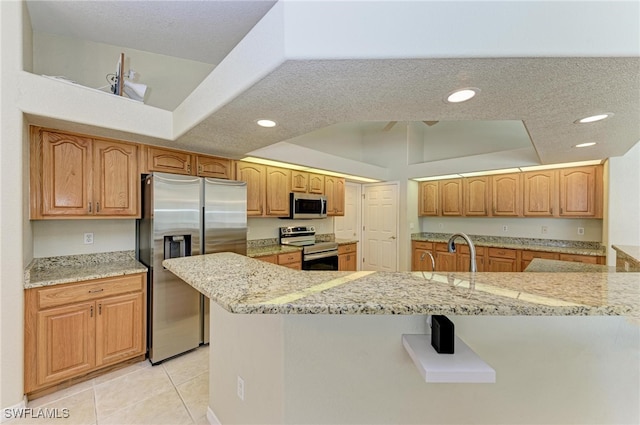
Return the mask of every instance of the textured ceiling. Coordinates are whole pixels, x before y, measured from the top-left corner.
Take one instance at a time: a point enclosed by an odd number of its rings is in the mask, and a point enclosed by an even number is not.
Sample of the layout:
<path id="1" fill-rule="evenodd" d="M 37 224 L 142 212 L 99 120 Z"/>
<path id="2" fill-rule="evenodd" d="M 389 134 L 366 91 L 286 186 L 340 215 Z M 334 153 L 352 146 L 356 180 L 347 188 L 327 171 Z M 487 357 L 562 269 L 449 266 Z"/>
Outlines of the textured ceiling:
<path id="1" fill-rule="evenodd" d="M 507 57 L 403 59 L 288 59 L 243 89 L 174 141 L 158 143 L 197 151 L 234 157 L 332 125 L 347 122 L 509 120 L 522 121 L 542 164 L 605 158 L 623 154 L 640 139 L 640 62 L 639 57 L 525 57 L 512 51 Z M 215 64 L 219 63 L 273 5 L 271 1 L 80 1 L 29 1 L 28 6 L 34 31 L 48 32 Z M 468 102 L 454 105 L 443 102 L 443 98 L 450 90 L 466 86 L 480 87 L 480 95 Z M 616 113 L 611 119 L 586 125 L 572 124 L 577 118 L 607 111 Z M 278 120 L 279 127 L 266 130 L 253 124 L 258 117 Z M 592 141 L 599 143 L 590 149 L 574 149 L 573 145 Z M 459 155 L 452 151 L 439 153 L 443 158 Z M 515 30 L 523 38 L 525 29 Z"/>

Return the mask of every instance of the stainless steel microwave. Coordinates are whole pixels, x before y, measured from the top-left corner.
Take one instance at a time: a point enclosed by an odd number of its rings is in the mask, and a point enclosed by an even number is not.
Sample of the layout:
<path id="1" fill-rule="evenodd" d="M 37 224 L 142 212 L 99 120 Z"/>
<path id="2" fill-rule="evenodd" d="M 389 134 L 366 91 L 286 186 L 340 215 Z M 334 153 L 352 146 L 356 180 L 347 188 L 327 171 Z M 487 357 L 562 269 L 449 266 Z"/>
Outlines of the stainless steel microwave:
<path id="1" fill-rule="evenodd" d="M 313 194 L 295 193 L 291 192 L 290 195 L 290 211 L 289 218 L 294 219 L 306 219 L 327 218 L 327 201 L 326 196 Z"/>

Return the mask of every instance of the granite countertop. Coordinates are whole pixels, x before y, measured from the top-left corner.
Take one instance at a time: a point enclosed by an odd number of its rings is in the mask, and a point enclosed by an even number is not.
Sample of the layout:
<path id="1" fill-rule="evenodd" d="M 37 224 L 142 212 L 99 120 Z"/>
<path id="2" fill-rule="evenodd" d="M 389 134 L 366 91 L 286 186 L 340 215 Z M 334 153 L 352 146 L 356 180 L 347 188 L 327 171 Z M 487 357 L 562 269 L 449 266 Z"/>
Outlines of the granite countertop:
<path id="1" fill-rule="evenodd" d="M 281 254 L 301 251 L 303 249 L 300 247 L 284 245 L 275 244 L 273 245 L 258 246 L 252 247 L 247 247 L 247 257 L 255 257 Z"/>
<path id="2" fill-rule="evenodd" d="M 40 258 L 33 259 L 24 272 L 24 288 L 26 289 L 102 278 L 147 272 L 147 267 L 135 260 L 133 251 L 119 251 L 115 252 Z"/>
<path id="3" fill-rule="evenodd" d="M 475 273 L 371 272 L 299 271 L 280 267 L 233 253 L 220 253 L 166 260 L 162 263 L 169 270 L 230 312 L 249 314 L 405 314 L 494 315 L 500 316 L 531 315 L 573 316 L 584 315 L 623 315 L 640 318 L 640 273 Z"/>
<path id="4" fill-rule="evenodd" d="M 339 245 L 346 245 L 351 244 L 358 243 L 360 242 L 356 239 L 346 239 L 336 238 L 335 241 Z"/>
<path id="5" fill-rule="evenodd" d="M 577 262 L 554 260 L 534 258 L 523 272 L 565 272 L 570 273 L 574 272 L 607 273 L 614 273 L 618 271 L 625 271 L 623 270 L 619 270 L 615 267 L 603 265 L 591 264 Z"/>
<path id="6" fill-rule="evenodd" d="M 599 242 L 563 241 L 565 240 L 543 239 L 521 238 L 499 237 L 479 235 L 468 235 L 476 246 L 539 251 L 552 252 L 568 254 L 599 256 L 606 256 L 606 248 L 601 246 Z M 431 242 L 442 242 L 446 243 L 452 234 L 430 233 L 418 233 L 411 236 L 411 240 Z M 456 242 L 465 243 L 461 238 Z"/>
<path id="7" fill-rule="evenodd" d="M 612 245 L 612 247 L 616 252 L 617 257 L 640 265 L 640 246 L 622 245 Z"/>

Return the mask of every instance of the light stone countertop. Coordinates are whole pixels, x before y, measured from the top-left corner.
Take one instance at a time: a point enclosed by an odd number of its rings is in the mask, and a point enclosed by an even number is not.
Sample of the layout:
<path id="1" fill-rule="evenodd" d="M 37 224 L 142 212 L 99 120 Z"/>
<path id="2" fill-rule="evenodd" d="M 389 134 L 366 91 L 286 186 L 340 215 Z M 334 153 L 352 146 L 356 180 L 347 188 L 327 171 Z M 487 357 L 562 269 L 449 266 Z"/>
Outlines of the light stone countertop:
<path id="1" fill-rule="evenodd" d="M 606 256 L 606 249 L 596 242 L 565 241 L 561 240 L 521 238 L 498 237 L 479 235 L 468 235 L 476 246 L 537 251 L 554 252 L 568 254 L 596 256 Z M 412 234 L 411 239 L 416 241 L 437 242 L 447 243 L 451 234 L 425 233 L 427 234 Z M 466 244 L 460 237 L 455 243 Z"/>
<path id="2" fill-rule="evenodd" d="M 275 244 L 277 245 L 271 245 L 252 247 L 247 247 L 247 256 L 252 258 L 261 256 L 276 255 L 287 253 L 302 251 L 302 247 Z"/>
<path id="3" fill-rule="evenodd" d="M 401 314 L 490 315 L 503 316 L 526 315 L 577 316 L 594 315 L 622 315 L 640 318 L 640 273 L 486 273 L 370 272 L 298 271 L 263 262 L 233 253 L 220 253 L 165 260 L 162 265 L 228 311 L 233 313 L 254 314 L 377 314 L 386 315 Z"/>
<path id="4" fill-rule="evenodd" d="M 640 246 L 622 245 L 612 245 L 612 247 L 616 252 L 616 258 L 620 258 L 624 260 L 630 261 L 634 266 L 640 266 Z"/>
<path id="5" fill-rule="evenodd" d="M 40 258 L 33 259 L 24 272 L 24 288 L 26 289 L 95 279 L 147 272 L 147 267 L 135 260 L 133 251 L 119 251 L 115 252 Z"/>
<path id="6" fill-rule="evenodd" d="M 614 273 L 617 271 L 623 272 L 625 270 L 617 270 L 617 267 L 610 266 L 577 262 L 555 260 L 534 258 L 525 269 L 524 272 L 560 272 L 571 273 L 576 272 L 605 273 L 609 272 Z"/>

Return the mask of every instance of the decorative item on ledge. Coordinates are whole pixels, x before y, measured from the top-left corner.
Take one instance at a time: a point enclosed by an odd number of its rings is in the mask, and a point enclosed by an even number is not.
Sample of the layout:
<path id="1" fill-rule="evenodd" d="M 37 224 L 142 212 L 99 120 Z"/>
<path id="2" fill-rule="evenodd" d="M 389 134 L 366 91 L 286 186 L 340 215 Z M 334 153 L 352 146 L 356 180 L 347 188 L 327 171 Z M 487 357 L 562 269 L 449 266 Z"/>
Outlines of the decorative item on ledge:
<path id="1" fill-rule="evenodd" d="M 111 92 L 119 96 L 125 95 L 129 98 L 144 103 L 144 98 L 148 87 L 144 84 L 138 83 L 131 81 L 136 75 L 135 71 L 131 69 L 125 74 L 124 71 L 124 66 L 125 58 L 124 53 L 121 52 L 117 66 L 116 73 L 107 75 L 107 80 L 111 86 Z"/>

